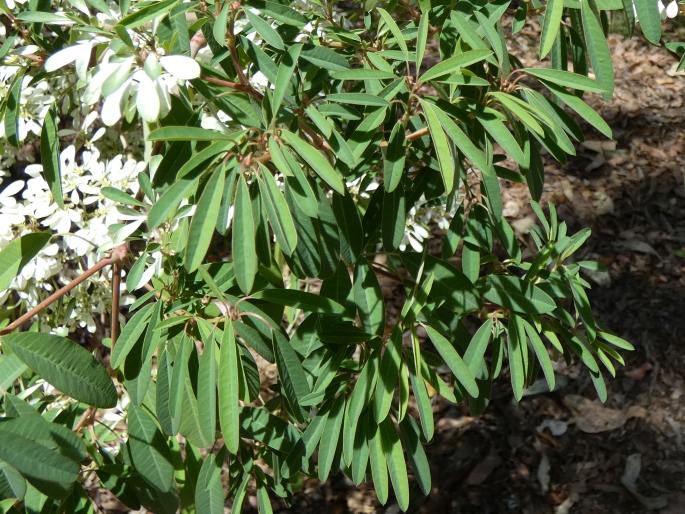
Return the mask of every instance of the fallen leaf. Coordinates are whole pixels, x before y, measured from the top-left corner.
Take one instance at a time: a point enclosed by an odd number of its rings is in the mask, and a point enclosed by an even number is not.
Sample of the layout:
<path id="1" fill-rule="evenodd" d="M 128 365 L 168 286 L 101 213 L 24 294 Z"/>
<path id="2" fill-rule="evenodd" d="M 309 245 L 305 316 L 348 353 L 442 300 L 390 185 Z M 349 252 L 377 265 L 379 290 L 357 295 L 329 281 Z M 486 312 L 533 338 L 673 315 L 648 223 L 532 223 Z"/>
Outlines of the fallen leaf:
<path id="1" fill-rule="evenodd" d="M 654 497 L 647 497 L 641 494 L 637 490 L 637 482 L 641 469 L 641 454 L 637 453 L 628 456 L 626 462 L 621 482 L 628 491 L 647 509 L 652 510 L 662 509 L 668 505 L 668 500 L 666 495 L 662 495 Z"/>

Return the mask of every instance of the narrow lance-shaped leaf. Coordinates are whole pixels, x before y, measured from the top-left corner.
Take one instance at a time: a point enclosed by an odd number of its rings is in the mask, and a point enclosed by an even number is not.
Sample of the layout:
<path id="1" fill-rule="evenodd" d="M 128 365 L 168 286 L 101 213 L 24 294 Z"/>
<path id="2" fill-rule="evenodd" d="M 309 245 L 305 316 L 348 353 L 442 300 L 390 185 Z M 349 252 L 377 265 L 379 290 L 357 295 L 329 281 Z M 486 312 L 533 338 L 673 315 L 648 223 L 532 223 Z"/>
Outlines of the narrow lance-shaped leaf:
<path id="1" fill-rule="evenodd" d="M 219 212 L 225 181 L 225 170 L 220 166 L 212 175 L 205 186 L 197 206 L 190 225 L 185 255 L 185 267 L 190 272 L 195 271 L 203 261 L 211 242 Z"/>
<path id="2" fill-rule="evenodd" d="M 253 217 L 252 203 L 249 191 L 242 173 L 238 180 L 233 217 L 232 240 L 232 252 L 235 277 L 240 288 L 245 294 L 249 294 L 253 286 L 258 267 L 256 248 L 256 235 Z"/>
<path id="3" fill-rule="evenodd" d="M 19 147 L 18 130 L 19 112 L 22 86 L 24 75 L 20 72 L 15 75 L 6 98 L 6 102 L 4 106 L 4 125 L 5 131 L 4 135 L 10 144 L 16 147 Z"/>
<path id="4" fill-rule="evenodd" d="M 271 104 L 273 116 L 276 117 L 279 109 L 290 85 L 299 56 L 302 49 L 302 44 L 297 44 L 290 47 L 278 67 Z"/>
<path id="5" fill-rule="evenodd" d="M 238 451 L 239 443 L 239 377 L 237 347 L 232 321 L 226 317 L 221 345 L 219 360 L 218 388 L 219 410 L 219 420 L 224 442 L 229 452 L 234 454 Z"/>
<path id="6" fill-rule="evenodd" d="M 266 208 L 268 218 L 277 240 L 283 252 L 287 255 L 292 255 L 297 245 L 297 231 L 290 211 L 283 195 L 269 169 L 260 164 L 260 168 L 261 172 L 258 178 L 260 197 Z"/>
<path id="7" fill-rule="evenodd" d="M 17 238 L 12 241 L 0 251 L 0 291 L 6 291 L 14 279 L 25 265 L 45 247 L 51 238 L 51 234 L 47 232 L 35 232 Z"/>
<path id="8" fill-rule="evenodd" d="M 642 32 L 649 41 L 654 44 L 659 44 L 661 37 L 661 14 L 659 8 L 658 2 L 654 0 L 634 0 L 633 3 Z M 665 4 L 668 2 L 662 2 Z"/>
<path id="9" fill-rule="evenodd" d="M 395 428 L 390 419 L 386 419 L 379 426 L 384 451 L 388 468 L 390 478 L 400 510 L 406 511 L 409 506 L 409 488 L 407 472 L 403 451 L 399 436 Z"/>
<path id="10" fill-rule="evenodd" d="M 609 98 L 612 96 L 614 87 L 614 73 L 610 49 L 600 21 L 597 12 L 595 0 L 580 0 L 581 10 L 581 15 L 583 22 L 583 31 L 587 50 L 589 54 L 593 70 L 599 82 L 604 88 L 606 92 L 604 97 Z"/>
<path id="11" fill-rule="evenodd" d="M 421 16 L 418 27 L 416 49 L 416 73 L 419 74 L 425 52 L 428 36 L 430 26 L 429 21 L 429 12 L 424 12 Z"/>
<path id="12" fill-rule="evenodd" d="M 217 387 L 218 378 L 217 373 L 217 363 L 215 355 L 216 344 L 213 332 L 204 338 L 204 349 L 202 354 L 199 359 L 197 405 L 198 403 L 198 415 L 201 426 L 204 441 L 214 441 L 216 429 Z"/>
<path id="13" fill-rule="evenodd" d="M 244 11 L 251 25 L 264 40 L 268 44 L 279 50 L 285 50 L 285 45 L 283 40 L 277 31 L 266 21 L 256 14 L 251 11 L 249 7 L 243 10 Z"/>
<path id="14" fill-rule="evenodd" d="M 419 82 L 426 82 L 459 70 L 459 69 L 481 61 L 492 55 L 492 51 L 484 49 L 476 49 L 462 52 L 443 60 L 426 71 L 423 75 L 419 77 Z"/>
<path id="15" fill-rule="evenodd" d="M 407 45 L 403 35 L 401 31 L 393 18 L 386 10 L 382 8 L 378 8 L 377 10 L 386 25 L 392 34 L 397 43 L 401 50 L 404 56 L 405 61 L 408 61 L 409 53 Z"/>
<path id="16" fill-rule="evenodd" d="M 96 361 L 92 354 L 77 344 L 61 336 L 31 332 L 25 332 L 6 335 L 2 339 L 3 345 L 12 350 L 25 364 L 57 389 L 79 401 L 102 408 L 111 408 L 117 404 L 117 394 L 113 382 L 102 365 Z"/>
<path id="17" fill-rule="evenodd" d="M 433 343 L 436 349 L 447 365 L 460 383 L 468 392 L 472 397 L 477 398 L 479 394 L 479 390 L 472 373 L 457 352 L 452 343 L 436 330 L 428 325 L 424 325 L 429 338 Z"/>
<path id="18" fill-rule="evenodd" d="M 319 448 L 318 476 L 321 481 L 327 480 L 336 454 L 344 417 L 345 407 L 345 399 L 343 395 L 336 399 L 327 415 Z"/>
<path id="19" fill-rule="evenodd" d="M 40 153 L 44 177 L 50 188 L 54 200 L 59 207 L 64 207 L 61 178 L 59 151 L 60 153 L 59 141 L 57 131 L 57 126 L 54 111 L 50 109 L 44 120 L 41 135 Z"/>
<path id="20" fill-rule="evenodd" d="M 421 104 L 431 136 L 437 157 L 446 193 L 450 193 L 454 189 L 455 181 L 455 164 L 451 149 L 444 131 L 442 127 L 434 106 L 428 102 L 420 99 Z"/>
<path id="21" fill-rule="evenodd" d="M 564 0 L 548 0 L 545 10 L 543 28 L 540 43 L 540 59 L 542 59 L 548 54 L 552 47 L 557 36 L 562 18 L 564 7 Z"/>
<path id="22" fill-rule="evenodd" d="M 281 136 L 286 143 L 294 149 L 297 153 L 312 169 L 319 177 L 338 193 L 344 194 L 345 190 L 343 179 L 341 174 L 333 168 L 333 167 L 320 151 L 305 141 L 295 134 L 286 130 L 281 130 Z"/>

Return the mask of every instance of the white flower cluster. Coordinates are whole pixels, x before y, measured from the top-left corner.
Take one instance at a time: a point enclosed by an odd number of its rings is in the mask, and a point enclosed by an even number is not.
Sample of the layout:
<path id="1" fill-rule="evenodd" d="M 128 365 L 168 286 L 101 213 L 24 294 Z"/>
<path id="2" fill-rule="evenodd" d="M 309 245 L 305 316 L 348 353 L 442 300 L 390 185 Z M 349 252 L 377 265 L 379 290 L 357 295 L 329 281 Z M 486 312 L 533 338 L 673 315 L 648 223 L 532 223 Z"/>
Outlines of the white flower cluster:
<path id="1" fill-rule="evenodd" d="M 136 194 L 138 190 L 138 174 L 145 169 L 146 164 L 121 154 L 104 159 L 99 149 L 91 144 L 89 149 L 78 151 L 74 145 L 67 146 L 60 154 L 64 208 L 59 207 L 54 200 L 40 164 L 30 164 L 24 168 L 22 179 L 11 180 L 11 174 L 7 167 L 11 162 L 6 152 L 0 168 L 2 184 L 0 195 L 0 250 L 17 237 L 36 231 L 53 233 L 52 241 L 37 256 L 25 265 L 8 290 L 0 292 L 0 304 L 6 304 L 18 297 L 23 309 L 35 306 L 49 293 L 67 283 L 80 273 L 97 262 L 115 242 L 111 228 L 127 219 L 117 208 L 114 202 L 101 195 L 102 188 L 109 186 Z M 79 326 L 93 332 L 96 328 L 93 316 L 107 311 L 110 299 L 109 277 L 104 273 L 90 281 L 99 284 L 97 288 L 81 287 L 71 293 L 67 310 L 59 316 L 69 330 Z M 96 140 L 103 134 L 100 129 L 89 142 Z"/>

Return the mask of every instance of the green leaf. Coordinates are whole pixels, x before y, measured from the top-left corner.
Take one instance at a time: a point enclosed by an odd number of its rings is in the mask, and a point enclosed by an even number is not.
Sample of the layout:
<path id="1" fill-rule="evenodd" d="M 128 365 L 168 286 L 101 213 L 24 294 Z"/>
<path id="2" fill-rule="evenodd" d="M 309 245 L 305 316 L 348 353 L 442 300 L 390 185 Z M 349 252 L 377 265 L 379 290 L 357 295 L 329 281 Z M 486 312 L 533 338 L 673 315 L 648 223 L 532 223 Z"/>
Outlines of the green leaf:
<path id="1" fill-rule="evenodd" d="M 389 102 L 382 98 L 377 96 L 365 93 L 337 93 L 333 94 L 326 95 L 326 100 L 339 103 L 350 105 L 385 107 L 389 105 Z"/>
<path id="2" fill-rule="evenodd" d="M 225 183 L 225 172 L 223 168 L 218 168 L 211 176 L 205 186 L 197 205 L 190 224 L 184 262 L 186 269 L 190 272 L 195 271 L 203 261 L 211 242 L 218 217 Z"/>
<path id="3" fill-rule="evenodd" d="M 348 80 L 352 81 L 375 80 L 388 80 L 397 78 L 397 76 L 392 72 L 375 69 L 365 68 L 355 68 L 353 69 L 349 69 L 330 72 L 331 77 L 336 80 Z"/>
<path id="4" fill-rule="evenodd" d="M 372 479 L 378 500 L 383 506 L 387 501 L 388 497 L 388 475 L 386 458 L 381 437 L 381 431 L 379 427 L 369 424 L 368 428 L 371 435 L 369 442 L 369 453 Z"/>
<path id="5" fill-rule="evenodd" d="M 433 107 L 445 132 L 459 150 L 479 169 L 483 171 L 490 169 L 485 156 L 485 155 L 472 141 L 453 119 L 448 116 L 444 111 L 436 106 Z"/>
<path id="6" fill-rule="evenodd" d="M 589 54 L 593 69 L 598 81 L 605 90 L 605 98 L 609 98 L 613 95 L 614 83 L 614 73 L 610 50 L 600 21 L 597 13 L 595 0 L 580 0 L 583 29 L 587 50 Z"/>
<path id="7" fill-rule="evenodd" d="M 18 138 L 18 125 L 22 86 L 24 75 L 20 70 L 14 77 L 8 91 L 4 107 L 4 117 L 5 137 L 12 146 L 19 147 L 20 142 Z"/>
<path id="8" fill-rule="evenodd" d="M 375 420 L 379 423 L 387 418 L 391 408 L 393 396 L 395 389 L 398 384 L 398 378 L 400 373 L 402 344 L 402 330 L 396 327 L 393 332 L 385 347 L 385 350 L 380 362 L 380 373 L 376 385 L 374 400 L 374 408 Z"/>
<path id="9" fill-rule="evenodd" d="M 227 318 L 224 323 L 224 328 L 219 357 L 218 392 L 220 426 L 225 445 L 229 452 L 233 454 L 237 453 L 240 441 L 239 426 L 239 376 L 237 348 L 232 321 Z"/>
<path id="10" fill-rule="evenodd" d="M 416 364 L 409 366 L 408 370 L 414 396 L 419 414 L 423 434 L 426 441 L 430 441 L 434 434 L 434 422 L 432 408 L 429 396 L 427 391 L 425 382 L 422 376 L 416 372 Z"/>
<path id="11" fill-rule="evenodd" d="M 197 477 L 197 481 L 195 485 L 195 508 L 200 512 L 210 514 L 224 514 L 224 493 L 221 475 L 223 461 L 221 453 L 214 454 L 210 453 L 204 460 Z"/>
<path id="12" fill-rule="evenodd" d="M 188 197 L 199 182 L 200 173 L 187 175 L 176 182 L 166 190 L 148 212 L 147 220 L 148 226 L 151 230 L 156 228 L 169 219 L 169 218 L 178 207 L 182 200 Z"/>
<path id="13" fill-rule="evenodd" d="M 335 400 L 326 416 L 324 427 L 319 448 L 318 461 L 318 477 L 320 481 L 324 481 L 328 479 L 335 457 L 341 432 L 345 409 L 345 398 L 341 395 Z"/>
<path id="14" fill-rule="evenodd" d="M 375 274 L 371 267 L 365 263 L 358 263 L 354 271 L 353 293 L 355 302 L 365 331 L 372 334 L 382 334 L 385 327 L 385 305 L 382 291 Z"/>
<path id="15" fill-rule="evenodd" d="M 494 303 L 521 313 L 528 314 L 546 314 L 552 312 L 556 307 L 555 301 L 539 287 L 533 284 L 527 282 L 516 276 L 500 275 L 491 275 L 487 277 L 487 282 L 489 286 L 484 295 L 485 299 Z"/>
<path id="16" fill-rule="evenodd" d="M 51 238 L 51 234 L 47 232 L 35 232 L 17 238 L 12 241 L 0 251 L 0 291 L 6 291 L 14 279 L 25 265 L 45 247 Z"/>
<path id="17" fill-rule="evenodd" d="M 628 351 L 634 351 L 635 347 L 627 341 L 613 334 L 608 333 L 603 331 L 599 331 L 598 334 L 599 337 L 608 343 L 621 349 Z"/>
<path id="18" fill-rule="evenodd" d="M 633 4 L 637 15 L 642 32 L 647 39 L 647 40 L 656 45 L 659 44 L 661 37 L 661 15 L 659 11 L 658 2 L 650 0 L 634 0 Z"/>
<path id="19" fill-rule="evenodd" d="M 405 234 L 406 226 L 406 213 L 407 209 L 406 204 L 407 198 L 401 187 L 400 189 L 396 189 L 391 193 L 383 193 L 383 200 L 382 225 L 382 237 L 385 250 L 394 250 L 398 249 Z"/>
<path id="20" fill-rule="evenodd" d="M 101 189 L 100 192 L 104 197 L 121 204 L 129 206 L 147 207 L 145 203 L 139 201 L 127 193 L 118 188 L 106 186 Z"/>
<path id="21" fill-rule="evenodd" d="M 237 136 L 242 135 L 242 130 L 237 133 L 228 134 L 213 130 L 190 126 L 165 126 L 151 131 L 148 137 L 149 141 L 222 141 L 226 140 L 231 141 L 235 140 Z"/>
<path id="22" fill-rule="evenodd" d="M 529 340 L 539 362 L 548 385 L 549 391 L 554 391 L 555 387 L 555 378 L 553 366 L 546 347 L 545 346 L 535 328 L 528 322 L 522 318 L 522 322 Z"/>
<path id="23" fill-rule="evenodd" d="M 302 44 L 297 44 L 290 47 L 278 67 L 273 95 L 271 98 L 272 113 L 275 118 L 290 85 L 298 60 L 302 48 Z M 285 63 L 289 60 L 289 64 Z"/>
<path id="24" fill-rule="evenodd" d="M 540 47 L 539 58 L 543 59 L 551 50 L 558 33 L 562 18 L 564 7 L 564 0 L 549 0 L 546 5 L 542 32 L 540 42 Z"/>
<path id="25" fill-rule="evenodd" d="M 112 369 L 118 369 L 122 367 L 128 355 L 139 340 L 144 331 L 147 326 L 151 316 L 154 304 L 148 304 L 135 313 L 124 326 L 111 354 L 110 361 Z"/>
<path id="26" fill-rule="evenodd" d="M 424 495 L 428 495 L 431 490 L 431 476 L 429 462 L 420 440 L 420 433 L 416 421 L 411 417 L 406 417 L 400 425 L 400 434 L 403 445 L 413 469 L 414 469 L 414 476 L 416 481 Z"/>
<path id="27" fill-rule="evenodd" d="M 385 189 L 388 193 L 393 192 L 399 184 L 405 171 L 405 163 L 406 155 L 404 127 L 399 120 L 393 128 L 388 141 L 388 145 L 384 154 L 383 171 L 383 181 Z"/>
<path id="28" fill-rule="evenodd" d="M 463 68 L 485 59 L 492 55 L 492 51 L 485 49 L 475 49 L 466 51 L 445 59 L 428 69 L 424 74 L 419 77 L 419 82 L 426 82 L 448 74 L 453 73 Z"/>
<path id="29" fill-rule="evenodd" d="M 446 193 L 451 193 L 455 185 L 455 164 L 452 152 L 436 111 L 436 107 L 432 104 L 424 100 L 419 99 L 431 136 L 437 157 Z"/>
<path id="30" fill-rule="evenodd" d="M 212 330 L 208 336 L 204 335 L 204 349 L 202 354 L 199 359 L 197 395 L 198 416 L 204 441 L 215 441 L 216 425 L 217 393 L 218 378 L 217 373 L 216 344 Z"/>
<path id="31" fill-rule="evenodd" d="M 249 7 L 243 10 L 251 25 L 267 44 L 279 50 L 285 50 L 285 45 L 279 33 L 267 22 L 257 15 L 252 12 Z"/>
<path id="32" fill-rule="evenodd" d="M 17 14 L 16 18 L 22 21 L 32 23 L 40 23 L 62 25 L 69 25 L 75 23 L 71 18 L 61 15 L 49 12 L 37 11 L 25 11 Z"/>
<path id="33" fill-rule="evenodd" d="M 59 207 L 64 208 L 61 179 L 60 162 L 59 155 L 60 151 L 56 120 L 54 111 L 50 109 L 44 119 L 41 134 L 40 153 L 44 177 L 50 188 L 53 199 Z"/>
<path id="34" fill-rule="evenodd" d="M 220 45 L 224 47 L 226 46 L 226 35 L 228 20 L 229 9 L 231 5 L 230 2 L 226 2 L 221 10 L 219 14 L 216 18 L 212 26 L 212 33 L 216 42 Z"/>
<path id="35" fill-rule="evenodd" d="M 312 312 L 322 314 L 340 315 L 345 312 L 345 308 L 335 301 L 323 296 L 293 289 L 269 288 L 255 293 L 250 297 L 254 300 L 262 300 L 266 302 L 300 309 L 306 312 Z"/>
<path id="36" fill-rule="evenodd" d="M 516 401 L 520 401 L 523 396 L 525 385 L 525 372 L 524 353 L 522 347 L 525 342 L 521 340 L 517 332 L 515 319 L 512 317 L 509 321 L 507 343 L 507 350 L 512 387 Z"/>
<path id="37" fill-rule="evenodd" d="M 409 488 L 407 472 L 402 446 L 397 431 L 389 418 L 379 424 L 380 433 L 391 482 L 394 490 L 396 499 L 401 510 L 406 511 L 409 506 Z"/>
<path id="38" fill-rule="evenodd" d="M 169 386 L 170 386 L 169 401 L 169 411 L 172 421 L 172 426 L 180 428 L 182 422 L 187 417 L 191 415 L 184 407 L 184 398 L 186 385 L 185 378 L 188 373 L 188 363 L 192 349 L 193 344 L 185 333 L 181 333 L 176 339 L 176 352 L 174 356 Z"/>
<path id="39" fill-rule="evenodd" d="M 267 488 L 265 482 L 261 480 L 257 482 L 256 498 L 258 511 L 259 514 L 273 514 L 273 510 L 271 504 Z"/>
<path id="40" fill-rule="evenodd" d="M 19 472 L 40 491 L 52 497 L 64 497 L 77 479 L 79 468 L 78 462 L 56 450 L 60 446 L 59 435 L 53 436 L 52 440 L 33 437 L 33 431 L 26 433 L 26 423 L 20 418 L 8 419 L 4 418 L 0 423 L 0 459 L 10 465 Z"/>
<path id="41" fill-rule="evenodd" d="M 438 352 L 459 382 L 473 398 L 478 398 L 479 394 L 478 386 L 469 368 L 451 343 L 445 337 L 432 327 L 424 325 L 428 336 Z"/>
<path id="42" fill-rule="evenodd" d="M 387 26 L 401 50 L 404 56 L 404 60 L 407 61 L 409 60 L 409 53 L 404 36 L 396 23 L 393 18 L 385 9 L 381 8 L 377 8 L 378 13 L 380 14 L 383 21 Z"/>
<path id="43" fill-rule="evenodd" d="M 168 13 L 178 2 L 178 0 L 166 0 L 164 1 L 151 3 L 140 9 L 126 16 L 119 21 L 119 25 L 130 29 L 138 27 L 150 21 L 160 18 Z"/>
<path id="44" fill-rule="evenodd" d="M 102 365 L 96 361 L 92 354 L 77 344 L 63 337 L 43 333 L 25 332 L 6 335 L 2 339 L 3 344 L 10 349 L 30 368 L 56 388 L 75 399 L 102 408 L 111 408 L 117 404 L 117 394 L 113 382 Z"/>
<path id="45" fill-rule="evenodd" d="M 542 83 L 558 98 L 581 117 L 608 138 L 612 138 L 612 129 L 597 112 L 580 98 L 568 92 L 559 86 L 545 82 Z"/>
<path id="46" fill-rule="evenodd" d="M 0 461 L 0 497 L 7 499 L 23 499 L 26 492 L 26 482 L 19 472 L 13 467 L 6 462 Z"/>
<path id="47" fill-rule="evenodd" d="M 579 90 L 593 92 L 597 92 L 601 93 L 605 91 L 604 87 L 597 81 L 583 75 L 578 74 L 562 70 L 558 70 L 549 68 L 523 68 L 522 71 L 545 81 L 553 83 L 564 87 L 568 87 Z"/>
<path id="48" fill-rule="evenodd" d="M 416 59 L 415 63 L 417 76 L 422 64 L 428 38 L 428 34 L 430 26 L 429 19 L 429 12 L 423 12 L 419 21 L 417 33 L 416 52 Z"/>
<path id="49" fill-rule="evenodd" d="M 293 218 L 283 194 L 276 183 L 274 178 L 269 169 L 260 164 L 260 168 L 261 172 L 258 178 L 260 197 L 266 209 L 268 218 L 277 240 L 282 250 L 286 255 L 291 256 L 295 250 L 298 239 L 297 232 Z"/>
<path id="50" fill-rule="evenodd" d="M 355 434 L 363 432 L 359 425 L 359 422 L 362 412 L 369 401 L 377 379 L 376 369 L 378 360 L 376 356 L 372 354 L 365 364 L 358 376 L 348 402 L 344 422 L 342 459 L 348 465 L 353 464 L 353 452 L 354 448 Z"/>
<path id="51" fill-rule="evenodd" d="M 484 114 L 478 113 L 477 118 L 479 122 L 496 142 L 521 166 L 527 166 L 528 163 L 518 142 L 503 122 L 492 112 L 486 109 Z"/>
<path id="52" fill-rule="evenodd" d="M 238 180 L 233 216 L 232 241 L 232 253 L 235 278 L 240 288 L 245 294 L 249 294 L 252 289 L 257 272 L 258 264 L 256 257 L 256 234 L 253 217 L 253 209 L 250 194 L 244 178 L 241 174 Z"/>
<path id="53" fill-rule="evenodd" d="M 159 430 L 152 417 L 142 408 L 131 405 L 128 410 L 128 444 L 131 462 L 134 468 L 143 479 L 156 489 L 162 492 L 170 492 L 175 489 L 174 468 L 171 462 L 171 457 L 166 439 Z"/>
<path id="54" fill-rule="evenodd" d="M 275 354 L 277 366 L 280 378 L 289 400 L 296 408 L 299 404 L 299 402 L 309 394 L 310 390 L 305 371 L 299 358 L 288 339 L 284 336 L 278 337 L 274 330 L 273 337 Z"/>
<path id="55" fill-rule="evenodd" d="M 491 338 L 493 323 L 493 318 L 488 318 L 478 329 L 474 334 L 470 341 L 464 356 L 464 360 L 473 376 L 477 377 L 480 370 L 484 363 L 484 356 Z"/>

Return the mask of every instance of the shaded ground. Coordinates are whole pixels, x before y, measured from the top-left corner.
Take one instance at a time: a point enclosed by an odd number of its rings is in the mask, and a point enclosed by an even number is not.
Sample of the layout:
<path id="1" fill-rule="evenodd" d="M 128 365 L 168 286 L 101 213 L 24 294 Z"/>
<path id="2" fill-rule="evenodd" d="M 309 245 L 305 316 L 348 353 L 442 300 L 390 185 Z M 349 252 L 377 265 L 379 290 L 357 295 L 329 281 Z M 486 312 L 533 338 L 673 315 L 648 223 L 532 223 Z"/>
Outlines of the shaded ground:
<path id="1" fill-rule="evenodd" d="M 685 76 L 673 74 L 674 58 L 666 52 L 616 38 L 611 41 L 616 68 L 617 88 L 614 101 L 607 105 L 597 98 L 595 106 L 614 128 L 615 143 L 590 136 L 573 160 L 562 166 L 548 162 L 545 197 L 559 206 L 560 216 L 574 229 L 590 225 L 594 231 L 583 256 L 600 260 L 610 272 L 596 276 L 591 298 L 600 322 L 639 347 L 609 383 L 609 400 L 604 408 L 598 403 L 589 379 L 575 368 L 558 368 L 564 385 L 554 393 L 530 396 L 515 405 L 508 382 L 501 379 L 485 416 L 470 419 L 463 408 L 436 404 L 436 437 L 428 448 L 433 476 L 433 492 L 427 499 L 414 489 L 411 512 L 422 513 L 678 513 L 685 512 L 685 449 L 683 445 L 685 360 L 685 206 L 683 171 L 685 164 Z M 371 487 L 357 489 L 340 476 L 329 484 L 308 483 L 288 512 L 399 512 L 390 500 L 385 507 L 377 505 Z M 529 216 L 526 186 L 508 185 L 505 212 L 523 229 Z"/>

